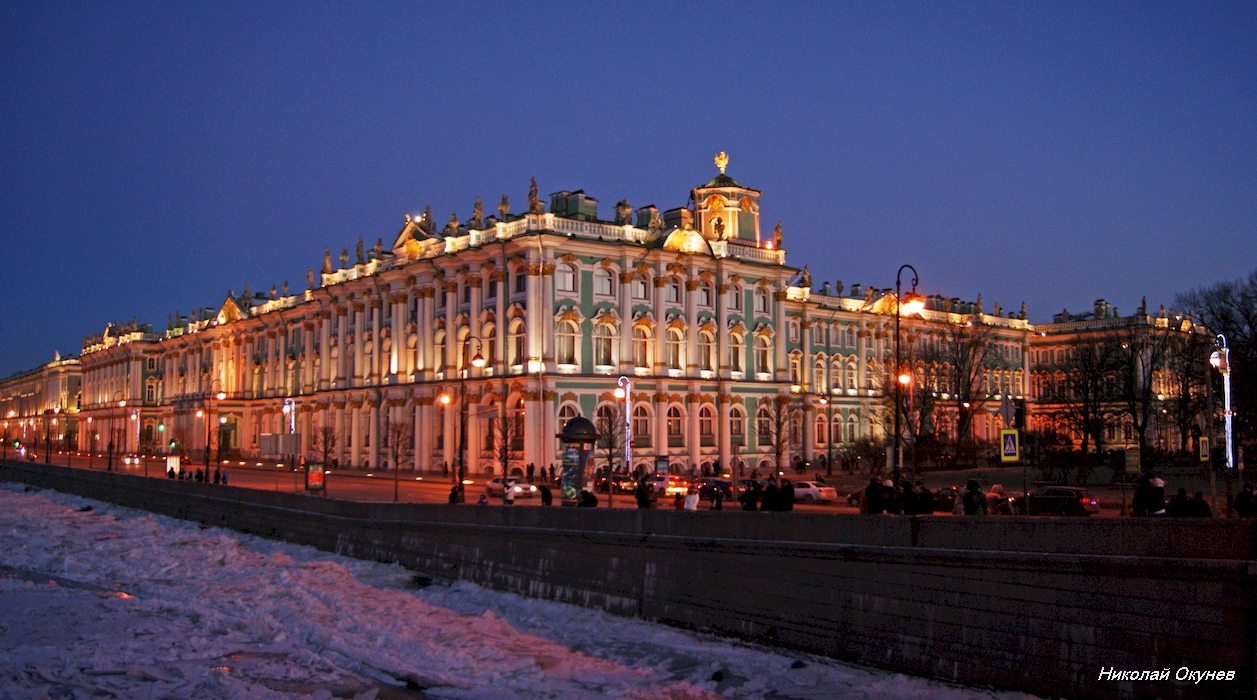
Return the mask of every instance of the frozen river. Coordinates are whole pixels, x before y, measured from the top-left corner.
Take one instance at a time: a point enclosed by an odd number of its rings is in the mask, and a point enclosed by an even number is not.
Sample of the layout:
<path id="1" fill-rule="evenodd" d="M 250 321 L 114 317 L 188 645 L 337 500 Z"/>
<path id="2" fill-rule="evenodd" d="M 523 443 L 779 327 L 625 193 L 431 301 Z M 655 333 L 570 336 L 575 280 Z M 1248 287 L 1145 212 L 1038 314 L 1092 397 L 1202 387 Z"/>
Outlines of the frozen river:
<path id="1" fill-rule="evenodd" d="M 9 484 L 0 489 L 0 698 L 391 698 L 422 697 L 479 698 L 1029 698 L 1024 695 L 945 685 L 802 654 L 778 651 L 571 606 L 529 599 L 465 584 L 416 587 L 412 573 L 398 566 L 365 562 L 66 495 Z"/>

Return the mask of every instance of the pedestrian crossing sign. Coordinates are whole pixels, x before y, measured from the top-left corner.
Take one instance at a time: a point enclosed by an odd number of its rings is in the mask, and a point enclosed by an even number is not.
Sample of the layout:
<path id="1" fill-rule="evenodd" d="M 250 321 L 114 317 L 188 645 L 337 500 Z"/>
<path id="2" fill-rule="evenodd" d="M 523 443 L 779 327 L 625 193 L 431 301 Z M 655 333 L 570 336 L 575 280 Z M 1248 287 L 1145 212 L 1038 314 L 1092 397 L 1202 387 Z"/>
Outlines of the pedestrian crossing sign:
<path id="1" fill-rule="evenodd" d="M 1005 429 L 1000 431 L 1001 445 L 1001 462 L 1015 462 L 1020 461 L 1020 434 L 1018 430 L 1012 429 Z"/>
<path id="2" fill-rule="evenodd" d="M 1201 462 L 1210 462 L 1210 449 L 1209 438 L 1206 436 L 1202 436 L 1198 438 L 1199 450 L 1199 458 Z"/>

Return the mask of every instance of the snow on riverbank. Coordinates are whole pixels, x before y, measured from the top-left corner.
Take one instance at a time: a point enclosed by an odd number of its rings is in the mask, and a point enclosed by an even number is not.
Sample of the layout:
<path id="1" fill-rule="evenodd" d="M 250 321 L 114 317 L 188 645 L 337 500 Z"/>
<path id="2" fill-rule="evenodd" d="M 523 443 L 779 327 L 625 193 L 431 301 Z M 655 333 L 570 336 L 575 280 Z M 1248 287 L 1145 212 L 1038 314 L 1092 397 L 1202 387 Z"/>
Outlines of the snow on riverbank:
<path id="1" fill-rule="evenodd" d="M 9 484 L 0 489 L 0 697 L 204 697 L 208 698 L 371 697 L 409 684 L 413 696 L 472 698 L 718 698 L 1014 698 L 1027 696 L 948 686 L 804 655 L 784 653 L 589 610 L 499 593 L 464 583 L 414 590 L 410 573 L 401 567 L 360 561 L 61 494 Z"/>

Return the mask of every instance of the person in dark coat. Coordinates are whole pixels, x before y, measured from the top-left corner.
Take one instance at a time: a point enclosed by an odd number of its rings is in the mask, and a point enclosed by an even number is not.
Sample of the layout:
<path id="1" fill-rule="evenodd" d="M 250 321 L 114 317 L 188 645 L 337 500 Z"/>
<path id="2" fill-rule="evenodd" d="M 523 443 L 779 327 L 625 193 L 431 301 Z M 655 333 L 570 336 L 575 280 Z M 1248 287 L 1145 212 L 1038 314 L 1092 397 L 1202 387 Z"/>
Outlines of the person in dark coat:
<path id="1" fill-rule="evenodd" d="M 739 498 L 743 511 L 756 511 L 758 507 L 758 503 L 762 494 L 760 485 L 758 481 L 754 481 L 749 488 L 747 488 Z"/>
<path id="2" fill-rule="evenodd" d="M 228 476 L 226 470 L 222 470 L 221 475 L 221 485 L 228 485 Z"/>
<path id="3" fill-rule="evenodd" d="M 582 490 L 578 503 L 578 507 L 587 508 L 596 508 L 598 505 L 598 501 L 596 496 L 587 490 Z"/>
<path id="4" fill-rule="evenodd" d="M 646 484 L 645 480 L 639 480 L 634 493 L 635 500 L 639 509 L 647 509 L 651 508 L 650 492 Z"/>
<path id="5" fill-rule="evenodd" d="M 760 510 L 767 512 L 775 512 L 779 510 L 779 506 L 778 502 L 779 496 L 779 490 L 774 480 L 769 480 L 768 484 L 764 489 L 762 497 Z"/>
<path id="6" fill-rule="evenodd" d="M 912 483 L 905 478 L 901 483 L 901 487 L 899 495 L 900 508 L 900 512 L 907 515 L 915 515 L 919 506 L 919 500 L 915 489 Z"/>
<path id="7" fill-rule="evenodd" d="M 922 481 L 916 481 L 916 488 L 917 503 L 916 514 L 928 515 L 933 513 L 935 508 L 935 499 L 934 495 L 929 489 L 925 487 Z"/>
<path id="8" fill-rule="evenodd" d="M 723 489 L 717 483 L 712 501 L 711 510 L 723 510 Z"/>
<path id="9" fill-rule="evenodd" d="M 1164 481 L 1159 478 L 1153 478 L 1151 481 L 1151 486 L 1148 498 L 1149 515 L 1161 517 L 1166 515 L 1165 504 L 1165 496 Z"/>
<path id="10" fill-rule="evenodd" d="M 1190 517 L 1211 518 L 1213 515 L 1211 506 L 1204 498 L 1203 492 L 1197 490 L 1194 494 L 1190 503 L 1191 510 Z"/>
<path id="11" fill-rule="evenodd" d="M 542 506 L 552 506 L 552 492 L 548 485 L 543 483 L 538 486 Z"/>
<path id="12" fill-rule="evenodd" d="M 884 509 L 887 514 L 896 514 L 900 512 L 900 508 L 899 495 L 896 491 L 893 481 L 891 479 L 887 479 L 882 482 L 882 504 Z"/>
<path id="13" fill-rule="evenodd" d="M 451 489 L 448 499 L 448 504 L 458 504 L 458 487 L 454 485 Z"/>
<path id="14" fill-rule="evenodd" d="M 1191 517 L 1191 512 L 1192 508 L 1190 499 L 1188 496 L 1186 488 L 1180 487 L 1176 495 L 1172 497 L 1166 507 L 1166 515 L 1173 517 Z"/>
<path id="15" fill-rule="evenodd" d="M 782 512 L 789 512 L 793 510 L 795 499 L 795 488 L 789 480 L 783 478 L 781 486 L 778 493 L 778 510 Z"/>
<path id="16" fill-rule="evenodd" d="M 1132 505 L 1133 514 L 1137 517 L 1144 517 L 1150 514 L 1149 506 L 1152 486 L 1150 477 L 1146 474 L 1141 474 L 1138 478 L 1133 492 Z"/>
<path id="17" fill-rule="evenodd" d="M 972 479 L 967 482 L 966 492 L 963 497 L 963 513 L 968 516 L 977 515 L 987 516 L 988 512 L 985 494 L 981 490 L 977 481 Z"/>
<path id="18" fill-rule="evenodd" d="M 199 468 L 197 468 L 194 475 L 194 480 L 199 483 L 204 481 L 204 475 L 203 471 Z"/>
<path id="19" fill-rule="evenodd" d="M 173 467 L 167 469 L 167 478 L 172 480 L 176 478 L 176 473 Z"/>
<path id="20" fill-rule="evenodd" d="M 867 514 L 880 514 L 884 511 L 883 500 L 883 490 L 881 484 L 875 479 L 870 479 L 869 483 L 864 491 L 863 502 L 863 512 Z"/>
<path id="21" fill-rule="evenodd" d="M 213 474 L 213 483 L 218 485 L 221 481 L 221 472 L 217 467 Z"/>
<path id="22" fill-rule="evenodd" d="M 1246 482 L 1243 486 L 1241 493 L 1234 499 L 1234 509 L 1239 518 L 1250 518 L 1257 517 L 1257 498 L 1254 494 L 1254 487 L 1252 483 Z"/>

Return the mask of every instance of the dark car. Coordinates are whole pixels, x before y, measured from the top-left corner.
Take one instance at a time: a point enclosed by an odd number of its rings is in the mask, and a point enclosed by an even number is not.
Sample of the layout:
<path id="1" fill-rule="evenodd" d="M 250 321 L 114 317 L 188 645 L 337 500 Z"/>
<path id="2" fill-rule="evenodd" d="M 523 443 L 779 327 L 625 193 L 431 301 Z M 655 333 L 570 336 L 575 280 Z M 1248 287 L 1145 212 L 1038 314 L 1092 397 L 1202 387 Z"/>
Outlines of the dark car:
<path id="1" fill-rule="evenodd" d="M 616 474 L 612 476 L 611 481 L 616 493 L 633 494 L 637 487 L 637 481 L 630 475 Z M 596 481 L 595 486 L 595 490 L 602 493 L 607 493 L 607 481 L 605 477 L 600 476 Z"/>
<path id="2" fill-rule="evenodd" d="M 732 486 L 731 482 L 724 480 L 712 478 L 705 478 L 694 481 L 694 485 L 698 486 L 699 490 L 699 499 L 705 501 L 710 501 L 714 500 L 716 491 L 719 490 L 722 494 L 723 501 L 730 503 L 733 499 Z"/>
<path id="3" fill-rule="evenodd" d="M 1050 486 L 1037 489 L 1029 494 L 1028 498 L 1015 498 L 1013 504 L 1014 511 L 1020 514 L 1039 515 L 1084 516 L 1100 513 L 1100 508 L 1097 499 L 1087 496 L 1085 489 L 1060 486 Z"/>

